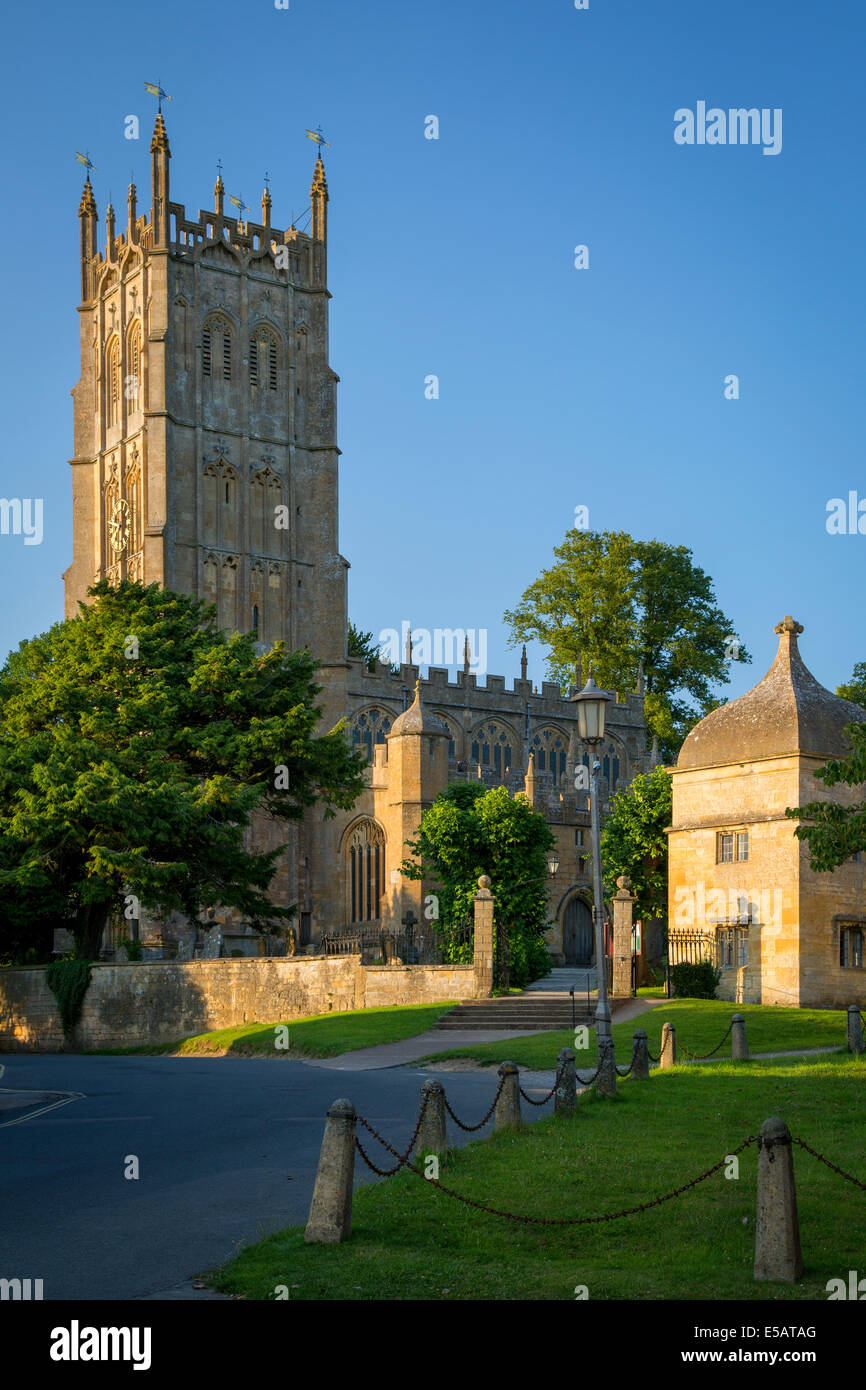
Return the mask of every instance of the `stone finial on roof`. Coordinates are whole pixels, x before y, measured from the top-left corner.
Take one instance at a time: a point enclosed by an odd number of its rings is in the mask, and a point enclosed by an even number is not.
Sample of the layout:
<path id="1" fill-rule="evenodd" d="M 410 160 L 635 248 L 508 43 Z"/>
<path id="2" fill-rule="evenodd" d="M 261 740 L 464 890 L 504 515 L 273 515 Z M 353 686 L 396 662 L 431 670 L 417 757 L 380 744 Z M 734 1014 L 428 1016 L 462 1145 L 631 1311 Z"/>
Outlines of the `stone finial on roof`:
<path id="1" fill-rule="evenodd" d="M 774 627 L 774 633 L 780 635 L 787 633 L 792 635 L 796 642 L 796 636 L 804 631 L 804 626 L 788 615 Z"/>

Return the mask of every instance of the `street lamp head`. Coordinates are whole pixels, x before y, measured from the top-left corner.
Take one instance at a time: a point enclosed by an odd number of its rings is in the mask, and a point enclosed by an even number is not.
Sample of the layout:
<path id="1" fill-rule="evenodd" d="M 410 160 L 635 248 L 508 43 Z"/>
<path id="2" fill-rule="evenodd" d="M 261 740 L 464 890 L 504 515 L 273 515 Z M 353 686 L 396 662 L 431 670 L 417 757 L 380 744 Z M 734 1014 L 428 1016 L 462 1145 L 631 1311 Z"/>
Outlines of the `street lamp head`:
<path id="1" fill-rule="evenodd" d="M 547 858 L 548 873 L 551 878 L 557 874 L 559 866 L 559 861 L 558 856 L 554 853 L 550 853 Z"/>
<path id="2" fill-rule="evenodd" d="M 592 746 L 604 740 L 606 707 L 611 701 L 611 697 L 597 687 L 591 673 L 582 691 L 570 697 L 571 702 L 575 703 L 577 708 L 578 736 L 583 743 Z"/>

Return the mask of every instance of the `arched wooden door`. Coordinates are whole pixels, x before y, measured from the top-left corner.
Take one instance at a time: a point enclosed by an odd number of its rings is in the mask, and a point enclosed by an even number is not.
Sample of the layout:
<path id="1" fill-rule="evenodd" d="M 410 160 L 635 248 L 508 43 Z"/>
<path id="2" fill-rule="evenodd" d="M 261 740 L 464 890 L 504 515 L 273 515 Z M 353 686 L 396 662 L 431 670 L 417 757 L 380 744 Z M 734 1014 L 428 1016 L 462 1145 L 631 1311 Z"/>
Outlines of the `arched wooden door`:
<path id="1" fill-rule="evenodd" d="M 593 930 L 592 915 L 589 907 L 580 897 L 574 897 L 567 904 L 563 914 L 562 947 L 567 966 L 589 967 L 592 959 L 593 943 Z"/>

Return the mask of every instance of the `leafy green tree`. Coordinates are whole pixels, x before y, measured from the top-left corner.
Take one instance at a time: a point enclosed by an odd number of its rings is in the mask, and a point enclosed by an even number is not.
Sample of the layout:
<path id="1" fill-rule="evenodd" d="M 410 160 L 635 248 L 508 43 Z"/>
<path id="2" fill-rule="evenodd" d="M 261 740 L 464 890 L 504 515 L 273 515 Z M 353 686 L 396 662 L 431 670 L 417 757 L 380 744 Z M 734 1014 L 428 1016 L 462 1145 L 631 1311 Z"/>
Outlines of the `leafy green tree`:
<path id="1" fill-rule="evenodd" d="M 850 682 L 840 686 L 836 690 L 837 696 L 866 708 L 866 661 L 855 664 Z"/>
<path id="2" fill-rule="evenodd" d="M 377 660 L 381 660 L 381 649 L 375 641 L 372 631 L 364 632 L 349 619 L 348 628 L 348 649 L 347 653 L 349 657 L 363 659 L 369 671 L 375 672 Z M 399 674 L 400 666 L 392 664 L 390 668 L 392 674 Z"/>
<path id="3" fill-rule="evenodd" d="M 180 911 L 194 921 L 210 905 L 234 906 L 259 929 L 296 911 L 274 906 L 267 894 L 280 850 L 257 852 L 249 844 L 248 828 L 257 810 L 290 823 L 315 803 L 349 809 L 363 785 L 364 758 L 349 749 L 342 722 L 330 734 L 317 735 L 315 664 L 307 651 L 287 653 L 281 643 L 259 656 L 254 635 L 229 634 L 215 627 L 215 610 L 190 597 L 125 581 L 115 589 L 104 580 L 89 591 L 93 598 L 77 616 L 22 644 L 0 671 L 0 911 L 6 936 L 22 935 L 33 920 L 71 927 L 78 957 L 96 957 L 107 918 L 128 893 L 156 912 Z"/>
<path id="4" fill-rule="evenodd" d="M 667 888 L 668 838 L 664 830 L 671 825 L 672 807 L 672 789 L 670 775 L 660 767 L 648 774 L 636 776 L 626 789 L 615 794 L 601 837 L 604 893 L 606 898 L 612 898 L 617 891 L 616 880 L 622 874 L 628 875 L 635 898 L 634 918 L 644 920 L 667 917 Z"/>
<path id="5" fill-rule="evenodd" d="M 728 617 L 717 605 L 711 578 L 693 563 L 692 553 L 686 546 L 674 546 L 656 540 L 640 541 L 623 532 L 586 532 L 572 529 L 554 553 L 557 562 L 526 589 L 518 606 L 504 614 L 514 644 L 537 639 L 547 646 L 549 675 L 565 687 L 573 680 L 576 664 L 581 661 L 585 678 L 590 666 L 600 687 L 619 691 L 636 690 L 641 670 L 645 680 L 645 714 L 650 732 L 658 736 L 663 759 L 672 762 L 688 730 L 718 704 L 712 686 L 730 681 L 730 660 L 752 661 Z"/>
<path id="6" fill-rule="evenodd" d="M 811 868 L 816 871 L 832 871 L 858 852 L 866 851 L 866 800 L 847 806 L 825 801 L 814 801 L 802 807 L 786 810 L 787 817 L 804 822 L 793 831 L 797 838 L 808 843 Z M 842 784 L 862 789 L 866 781 L 866 723 L 854 723 L 845 727 L 853 748 L 848 759 L 833 759 L 813 774 L 828 787 Z"/>
<path id="7" fill-rule="evenodd" d="M 353 658 L 359 658 L 364 660 L 368 670 L 374 671 L 379 654 L 379 649 L 374 640 L 373 631 L 364 632 L 349 619 L 348 626 L 348 657 Z"/>
<path id="8" fill-rule="evenodd" d="M 505 787 L 486 789 L 474 783 L 457 783 L 443 791 L 423 816 L 416 840 L 407 842 L 413 858 L 405 860 L 402 871 L 409 879 L 425 878 L 436 883 L 439 897 L 439 925 L 443 936 L 448 928 L 471 920 L 480 875 L 489 874 L 496 901 L 496 920 L 508 926 L 511 983 L 520 987 L 547 973 L 551 965 L 543 934 L 547 925 L 547 852 L 556 842 L 543 816 L 536 812 L 522 794 L 512 798 Z"/>

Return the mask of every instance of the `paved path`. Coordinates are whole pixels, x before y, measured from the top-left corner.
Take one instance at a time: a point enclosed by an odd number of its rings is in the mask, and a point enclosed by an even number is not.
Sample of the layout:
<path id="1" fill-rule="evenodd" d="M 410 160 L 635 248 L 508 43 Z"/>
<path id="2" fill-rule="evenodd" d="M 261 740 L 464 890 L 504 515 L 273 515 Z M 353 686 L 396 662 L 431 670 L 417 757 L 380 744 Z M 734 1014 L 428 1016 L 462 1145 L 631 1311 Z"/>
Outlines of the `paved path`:
<path id="1" fill-rule="evenodd" d="M 362 1071 L 398 1067 L 431 1055 L 490 1042 L 504 1041 L 530 1036 L 534 1037 L 543 1036 L 547 1030 L 518 1030 L 457 1029 L 453 1030 L 433 1030 L 396 1042 L 358 1050 L 330 1059 L 309 1059 L 308 1065 L 338 1071 Z M 613 1019 L 614 1023 L 627 1022 L 666 1001 L 632 999 L 616 1012 Z"/>
<path id="2" fill-rule="evenodd" d="M 307 1065 L 343 1072 L 362 1071 L 398 1067 L 439 1052 L 491 1042 L 497 1042 L 527 1036 L 536 1036 L 546 1030 L 531 1030 L 456 1029 L 452 1030 L 431 1030 L 407 1039 L 357 1050 L 332 1058 L 321 1059 L 309 1058 Z"/>

